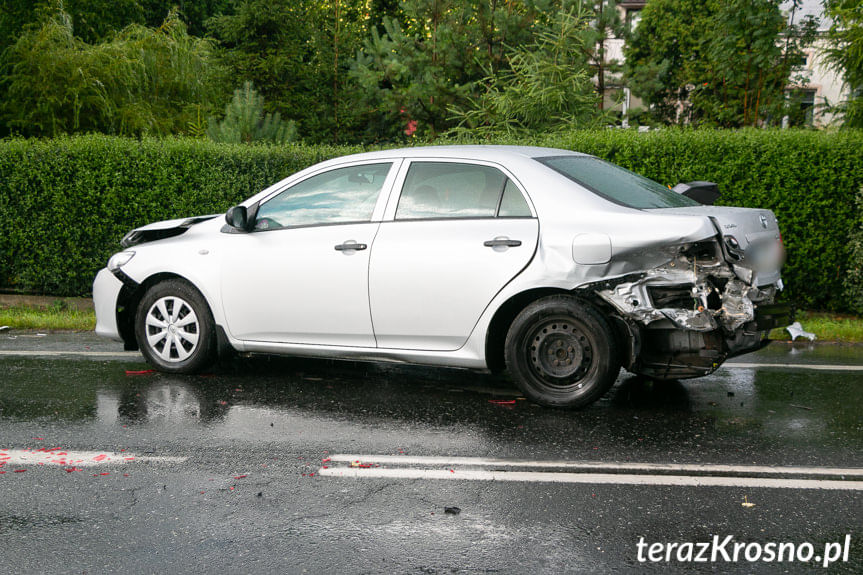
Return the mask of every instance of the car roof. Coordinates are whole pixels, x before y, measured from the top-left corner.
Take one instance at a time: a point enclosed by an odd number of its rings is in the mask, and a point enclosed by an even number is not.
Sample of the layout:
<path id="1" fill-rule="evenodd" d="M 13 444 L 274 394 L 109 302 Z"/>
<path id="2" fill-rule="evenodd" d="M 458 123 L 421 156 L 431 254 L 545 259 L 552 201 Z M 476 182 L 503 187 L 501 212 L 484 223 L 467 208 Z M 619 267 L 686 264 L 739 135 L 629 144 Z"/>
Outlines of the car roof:
<path id="1" fill-rule="evenodd" d="M 433 157 L 442 158 L 479 160 L 499 162 L 508 159 L 539 158 L 543 157 L 569 155 L 576 156 L 584 156 L 588 154 L 553 148 L 526 146 L 504 145 L 441 145 L 439 146 L 421 146 L 390 149 L 354 154 L 332 159 L 325 163 L 341 163 L 347 161 L 360 161 L 399 157 L 412 158 L 420 157 L 425 158 Z"/>

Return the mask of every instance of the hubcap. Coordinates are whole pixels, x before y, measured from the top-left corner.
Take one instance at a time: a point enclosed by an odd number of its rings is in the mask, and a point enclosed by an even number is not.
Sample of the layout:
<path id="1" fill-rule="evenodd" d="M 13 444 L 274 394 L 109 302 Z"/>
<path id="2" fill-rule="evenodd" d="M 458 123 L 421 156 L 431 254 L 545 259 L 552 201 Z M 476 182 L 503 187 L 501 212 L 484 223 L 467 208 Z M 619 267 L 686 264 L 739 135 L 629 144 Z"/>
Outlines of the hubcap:
<path id="1" fill-rule="evenodd" d="M 531 334 L 529 353 L 532 365 L 537 374 L 550 384 L 557 386 L 568 386 L 582 379 L 592 363 L 592 351 L 591 342 L 583 332 L 570 321 L 557 319 L 548 321 L 538 326 Z"/>
<path id="2" fill-rule="evenodd" d="M 186 360 L 197 348 L 199 340 L 199 325 L 197 316 L 189 304 L 181 298 L 174 296 L 166 296 L 156 301 L 147 312 L 146 319 L 146 334 L 148 345 L 163 361 L 175 363 Z"/>

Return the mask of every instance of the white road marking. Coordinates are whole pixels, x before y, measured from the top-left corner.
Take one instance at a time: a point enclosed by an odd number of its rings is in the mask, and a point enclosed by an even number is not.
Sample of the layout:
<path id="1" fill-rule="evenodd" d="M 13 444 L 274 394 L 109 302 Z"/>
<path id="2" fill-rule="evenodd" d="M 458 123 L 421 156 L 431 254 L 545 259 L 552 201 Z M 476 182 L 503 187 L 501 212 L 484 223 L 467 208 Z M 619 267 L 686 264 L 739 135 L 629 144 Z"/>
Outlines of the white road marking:
<path id="1" fill-rule="evenodd" d="M 134 351 L 119 351 L 115 352 L 107 351 L 68 351 L 46 350 L 42 351 L 32 350 L 0 350 L 0 356 L 27 356 L 42 357 L 65 356 L 80 356 L 103 357 L 131 357 L 142 358 L 140 352 Z"/>
<path id="2" fill-rule="evenodd" d="M 863 371 L 863 365 L 846 365 L 824 364 L 806 364 L 784 363 L 736 363 L 730 362 L 722 365 L 721 367 L 732 368 L 782 368 L 799 369 L 823 371 Z"/>
<path id="3" fill-rule="evenodd" d="M 461 457 L 336 454 L 331 456 L 328 462 L 317 471 L 320 476 L 329 477 L 495 481 L 672 486 L 816 489 L 863 491 L 863 481 L 838 479 L 815 479 L 811 477 L 863 477 L 863 468 L 852 468 L 693 464 L 613 462 L 531 461 Z"/>
<path id="4" fill-rule="evenodd" d="M 331 461 L 349 463 L 357 461 L 398 466 L 416 465 L 437 466 L 507 467 L 582 470 L 598 470 L 629 472 L 693 472 L 750 475 L 754 474 L 840 476 L 863 477 L 863 468 L 803 467 L 711 464 L 687 464 L 665 463 L 575 461 L 538 461 L 467 457 L 351 454 L 336 454 L 329 457 Z"/>
<path id="5" fill-rule="evenodd" d="M 65 450 L 61 448 L 41 448 L 36 450 L 16 449 L 0 449 L 0 463 L 5 463 L 4 467 L 8 470 L 8 466 L 43 465 L 53 465 L 83 467 L 117 464 L 126 464 L 138 462 L 155 463 L 184 463 L 188 457 L 152 456 L 143 456 L 128 452 L 88 451 L 81 451 Z"/>
<path id="6" fill-rule="evenodd" d="M 380 468 L 328 468 L 318 470 L 318 475 L 332 477 L 420 479 L 533 482 L 595 484 L 715 487 L 776 488 L 797 489 L 814 489 L 863 491 L 863 481 L 850 481 L 732 477 L 622 474 L 571 473 L 551 472 L 508 471 L 444 469 Z"/>

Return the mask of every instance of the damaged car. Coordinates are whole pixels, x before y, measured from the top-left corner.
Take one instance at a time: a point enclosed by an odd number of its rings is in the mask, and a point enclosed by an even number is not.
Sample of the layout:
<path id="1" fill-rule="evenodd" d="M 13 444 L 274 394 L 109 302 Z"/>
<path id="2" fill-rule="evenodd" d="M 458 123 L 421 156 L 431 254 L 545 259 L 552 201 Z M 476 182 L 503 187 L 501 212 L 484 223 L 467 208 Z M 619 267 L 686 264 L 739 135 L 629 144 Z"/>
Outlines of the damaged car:
<path id="1" fill-rule="evenodd" d="M 138 349 L 158 371 L 190 374 L 204 369 L 224 353 L 270 354 L 403 362 L 508 372 L 529 399 L 547 406 L 580 407 L 599 399 L 613 384 L 621 369 L 657 379 L 693 378 L 713 373 L 726 359 L 761 348 L 769 329 L 789 323 L 789 307 L 776 303 L 784 251 L 777 221 L 771 210 L 712 206 L 718 191 L 713 183 L 695 182 L 671 188 L 592 156 L 559 149 L 509 146 L 434 146 L 371 152 L 332 159 L 300 171 L 221 214 L 159 222 L 132 230 L 93 283 L 98 334 L 124 342 L 126 349 Z"/>

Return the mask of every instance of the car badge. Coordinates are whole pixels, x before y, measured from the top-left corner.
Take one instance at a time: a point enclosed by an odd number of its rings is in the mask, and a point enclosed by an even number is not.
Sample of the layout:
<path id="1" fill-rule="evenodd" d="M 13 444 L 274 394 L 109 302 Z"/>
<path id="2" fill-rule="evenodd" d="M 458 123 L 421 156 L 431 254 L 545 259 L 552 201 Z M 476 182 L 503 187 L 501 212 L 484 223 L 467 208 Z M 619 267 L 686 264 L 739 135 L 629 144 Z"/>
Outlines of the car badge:
<path id="1" fill-rule="evenodd" d="M 762 214 L 760 217 L 761 224 L 764 229 L 767 229 L 768 225 L 768 221 L 766 216 Z"/>

